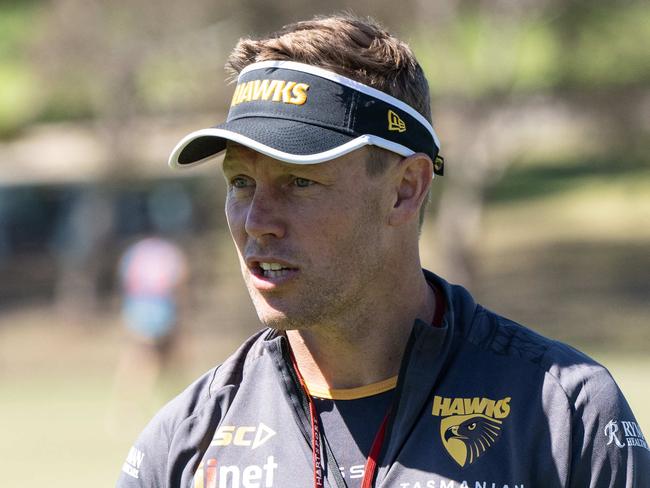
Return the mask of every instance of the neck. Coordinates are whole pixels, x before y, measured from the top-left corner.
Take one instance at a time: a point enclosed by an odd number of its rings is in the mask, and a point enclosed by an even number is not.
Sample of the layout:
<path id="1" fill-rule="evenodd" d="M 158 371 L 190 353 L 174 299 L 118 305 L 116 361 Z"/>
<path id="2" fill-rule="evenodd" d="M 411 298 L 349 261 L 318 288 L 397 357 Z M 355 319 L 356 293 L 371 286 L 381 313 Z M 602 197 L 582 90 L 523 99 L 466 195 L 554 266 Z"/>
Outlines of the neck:
<path id="1" fill-rule="evenodd" d="M 421 271 L 418 264 L 417 274 L 409 279 L 402 278 L 399 282 L 391 281 L 393 290 L 400 290 L 397 300 L 386 300 L 387 292 L 377 302 L 367 305 L 338 318 L 335 324 L 319 324 L 307 329 L 291 330 L 286 333 L 301 374 L 309 385 L 320 388 L 338 389 L 353 388 L 370 384 L 387 379 L 398 374 L 402 357 L 415 319 L 431 322 L 435 309 L 435 298 Z"/>

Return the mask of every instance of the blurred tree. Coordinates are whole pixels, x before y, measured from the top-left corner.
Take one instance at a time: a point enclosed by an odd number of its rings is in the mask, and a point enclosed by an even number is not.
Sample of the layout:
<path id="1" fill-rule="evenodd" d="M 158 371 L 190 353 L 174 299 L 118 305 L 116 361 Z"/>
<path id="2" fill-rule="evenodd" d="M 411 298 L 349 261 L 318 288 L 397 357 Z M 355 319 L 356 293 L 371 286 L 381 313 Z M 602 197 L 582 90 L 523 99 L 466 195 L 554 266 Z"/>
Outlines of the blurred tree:
<path id="1" fill-rule="evenodd" d="M 114 1 L 53 0 L 44 5 L 41 21 L 42 27 L 34 47 L 38 69 L 50 86 L 49 108 L 50 116 L 63 118 L 78 115 L 91 115 L 101 134 L 106 153 L 111 155 L 111 163 L 99 178 L 126 180 L 139 172 L 134 150 L 140 142 L 133 127 L 152 107 L 147 105 L 161 83 L 150 74 L 166 64 L 172 67 L 167 74 L 184 81 L 181 90 L 192 92 L 192 77 L 201 72 L 215 73 L 217 69 L 211 57 L 220 57 L 219 35 L 210 24 L 214 2 L 198 0 L 186 4 L 172 1 L 151 2 L 142 0 Z M 103 191 L 87 191 L 73 202 L 65 234 L 81 239 L 86 245 L 68 246 L 70 252 L 59 253 L 60 272 L 57 288 L 60 308 L 76 312 L 92 312 L 96 287 L 105 243 L 109 242 L 115 223 L 114 193 Z"/>
<path id="2" fill-rule="evenodd" d="M 133 128 L 138 116 L 225 111 L 231 92 L 223 81 L 222 63 L 239 35 L 263 35 L 293 21 L 349 8 L 360 14 L 371 14 L 411 43 L 429 78 L 434 99 L 434 121 L 443 141 L 443 152 L 448 162 L 436 224 L 445 273 L 450 279 L 471 285 L 474 274 L 471 256 L 477 244 L 486 189 L 501 177 L 513 160 L 556 155 L 570 146 L 573 156 L 611 153 L 646 153 L 650 120 L 650 5 L 643 0 L 448 0 L 444 1 L 406 0 L 398 5 L 389 0 L 332 0 L 326 10 L 312 1 L 266 2 L 259 0 L 197 0 L 190 2 L 127 0 L 52 0 L 28 4 L 40 7 L 38 16 L 14 14 L 21 2 L 0 1 L 0 12 L 14 12 L 0 19 L 0 81 L 11 79 L 8 99 L 15 105 L 40 99 L 27 109 L 12 109 L 12 113 L 23 113 L 22 120 L 45 119 L 81 119 L 100 127 L 113 162 L 102 178 L 124 178 L 138 171 L 133 149 L 140 143 Z M 32 71 L 24 70 L 24 60 L 11 56 L 28 39 L 33 45 L 32 69 L 41 74 L 41 83 L 30 82 Z M 92 208 L 106 208 L 105 202 L 86 203 Z M 5 106 L 0 103 L 0 132 Z M 97 193 L 95 199 L 111 198 Z"/>
<path id="3" fill-rule="evenodd" d="M 38 94 L 38 87 L 34 74 L 29 65 L 26 46 L 29 40 L 30 28 L 30 21 L 33 17 L 35 8 L 33 0 L 20 3 L 13 1 L 1 1 L 0 6 L 0 140 L 14 135 L 37 115 L 40 107 L 40 98 Z"/>
<path id="4" fill-rule="evenodd" d="M 581 152 L 588 154 L 618 151 L 622 154 L 647 150 L 650 101 L 650 51 L 639 47 L 650 44 L 650 6 L 645 2 L 600 2 L 537 0 L 516 2 L 494 1 L 420 2 L 412 44 L 429 77 L 436 105 L 433 114 L 442 136 L 448 171 L 436 219 L 438 244 L 445 276 L 470 286 L 475 276 L 473 255 L 479 240 L 482 210 L 486 189 L 497 181 L 513 160 L 530 158 L 537 145 L 530 135 L 536 131 L 540 140 L 545 139 L 545 155 L 552 154 L 554 141 L 545 138 L 549 133 L 557 135 L 557 145 L 561 147 L 580 128 L 592 141 L 583 141 Z"/>
<path id="5" fill-rule="evenodd" d="M 137 171 L 132 162 L 131 150 L 138 141 L 132 140 L 132 127 L 136 116 L 141 116 L 152 108 L 148 103 L 152 92 L 156 92 L 157 80 L 147 72 L 154 71 L 164 59 L 174 67 L 166 75 L 184 79 L 185 90 L 192 91 L 192 78 L 201 72 L 200 65 L 209 66 L 210 73 L 216 73 L 217 67 L 209 62 L 220 56 L 219 38 L 211 27 L 209 14 L 214 2 L 198 0 L 185 5 L 174 1 L 148 2 L 143 0 L 129 1 L 114 1 L 52 0 L 43 11 L 41 34 L 35 44 L 40 72 L 49 80 L 52 91 L 62 97 L 50 99 L 50 110 L 65 117 L 70 106 L 74 112 L 85 104 L 105 132 L 105 140 L 119 169 L 110 168 L 107 177 Z"/>

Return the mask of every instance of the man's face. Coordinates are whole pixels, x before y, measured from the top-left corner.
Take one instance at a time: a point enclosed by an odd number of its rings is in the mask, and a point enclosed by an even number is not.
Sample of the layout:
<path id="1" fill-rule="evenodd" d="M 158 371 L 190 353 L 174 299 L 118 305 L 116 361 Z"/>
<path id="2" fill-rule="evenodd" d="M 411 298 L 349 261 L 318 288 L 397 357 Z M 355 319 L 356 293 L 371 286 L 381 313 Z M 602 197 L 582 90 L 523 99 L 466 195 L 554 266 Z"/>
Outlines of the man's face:
<path id="1" fill-rule="evenodd" d="M 334 323 L 355 307 L 366 305 L 373 292 L 373 277 L 382 265 L 382 253 L 385 248 L 386 208 L 391 207 L 386 189 L 386 178 L 382 175 L 370 177 L 366 173 L 366 150 L 362 149 L 326 163 L 310 165 L 295 165 L 281 162 L 238 145 L 228 147 L 223 168 L 228 187 L 226 213 L 230 231 L 238 251 L 244 279 L 260 319 L 265 325 L 279 329 L 302 329 L 325 323 Z"/>

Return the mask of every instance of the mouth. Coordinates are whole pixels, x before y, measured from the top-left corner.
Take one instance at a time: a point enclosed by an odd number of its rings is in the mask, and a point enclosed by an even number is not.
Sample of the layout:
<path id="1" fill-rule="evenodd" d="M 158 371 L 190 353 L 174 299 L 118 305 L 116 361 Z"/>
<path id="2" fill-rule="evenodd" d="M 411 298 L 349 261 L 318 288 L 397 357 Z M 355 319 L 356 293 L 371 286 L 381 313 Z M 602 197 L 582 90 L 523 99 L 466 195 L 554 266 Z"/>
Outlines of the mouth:
<path id="1" fill-rule="evenodd" d="M 255 283 L 258 288 L 267 288 L 271 285 L 274 286 L 284 282 L 294 277 L 298 272 L 298 268 L 291 264 L 271 258 L 264 259 L 247 260 L 247 264 Z"/>

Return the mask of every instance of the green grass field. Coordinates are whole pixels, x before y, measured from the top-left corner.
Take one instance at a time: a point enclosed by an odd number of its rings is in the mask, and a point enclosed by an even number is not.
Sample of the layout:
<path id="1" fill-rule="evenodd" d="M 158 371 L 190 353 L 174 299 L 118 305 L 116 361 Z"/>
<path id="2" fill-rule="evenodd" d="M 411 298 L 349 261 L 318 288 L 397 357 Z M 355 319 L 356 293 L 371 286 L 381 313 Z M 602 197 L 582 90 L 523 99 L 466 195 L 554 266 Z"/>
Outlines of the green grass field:
<path id="1" fill-rule="evenodd" d="M 115 413 L 114 378 L 124 340 L 116 323 L 105 321 L 89 330 L 52 325 L 45 315 L 31 313 L 26 316 L 19 314 L 13 316 L 10 325 L 3 321 L 0 326 L 0 429 L 3 437 L 0 448 L 5 477 L 4 486 L 23 486 L 82 487 L 92 483 L 102 486 L 113 486 L 126 453 L 138 433 L 158 407 L 184 387 L 189 377 L 208 367 L 206 358 L 193 363 L 182 380 L 177 374 L 158 385 L 151 400 L 145 403 L 142 395 L 137 394 L 131 403 L 123 397 L 119 411 Z M 227 352 L 216 349 L 215 362 Z M 20 327 L 13 327 L 17 320 L 22 322 Z"/>

